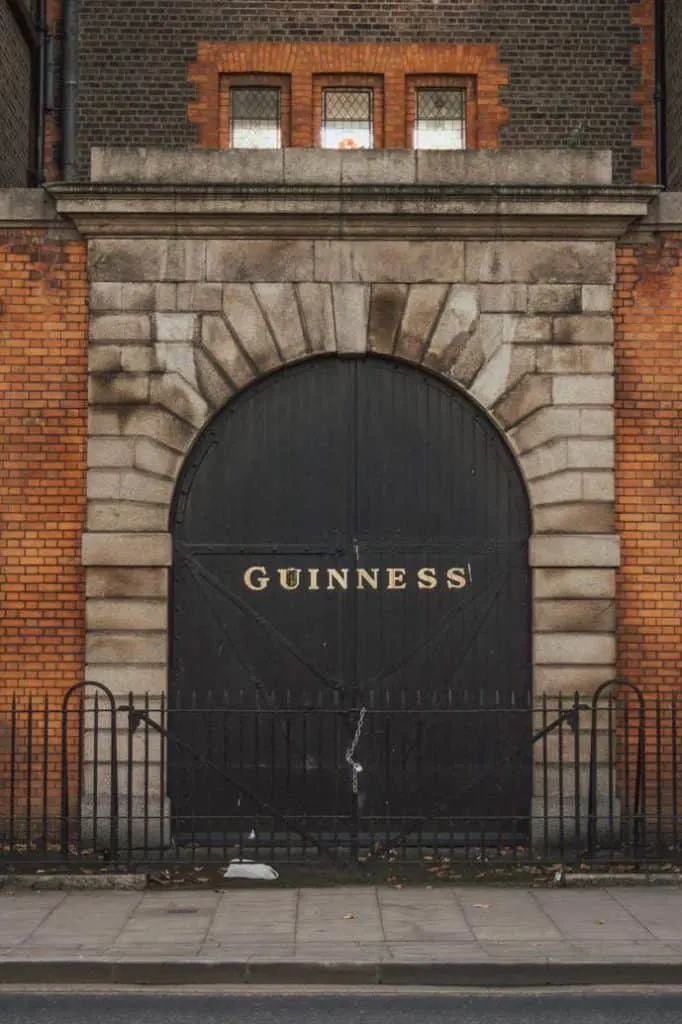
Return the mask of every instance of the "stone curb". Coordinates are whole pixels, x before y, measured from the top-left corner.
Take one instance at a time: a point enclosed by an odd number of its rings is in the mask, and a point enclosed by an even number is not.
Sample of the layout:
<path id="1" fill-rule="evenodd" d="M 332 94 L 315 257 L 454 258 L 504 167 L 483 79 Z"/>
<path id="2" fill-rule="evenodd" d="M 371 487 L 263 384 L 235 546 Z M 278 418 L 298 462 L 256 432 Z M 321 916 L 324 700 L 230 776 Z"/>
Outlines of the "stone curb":
<path id="1" fill-rule="evenodd" d="M 12 889 L 50 891 L 94 891 L 98 890 L 143 891 L 149 886 L 147 874 L 116 874 L 73 875 L 65 874 L 0 874 L 0 890 Z M 553 883 L 547 879 L 549 887 L 590 885 L 614 887 L 620 884 L 663 885 L 682 885 L 682 873 L 618 873 L 566 872 L 562 883 Z M 486 884 L 514 887 L 519 883 L 500 883 L 491 878 Z M 182 891 L 183 887 L 179 886 L 171 891 Z M 458 885 L 467 884 L 459 881 Z"/>
<path id="2" fill-rule="evenodd" d="M 45 984 L 82 985 L 94 984 L 155 986 L 208 985 L 249 985 L 374 986 L 488 987 L 505 988 L 550 986 L 633 985 L 679 985 L 682 978 L 682 961 L 650 962 L 567 963 L 544 960 L 536 962 L 398 963 L 294 962 L 290 961 L 234 962 L 179 960 L 168 962 L 157 960 L 117 961 L 85 959 L 77 961 L 57 960 L 0 960 L 0 985 L 41 985 Z"/>
<path id="3" fill-rule="evenodd" d="M 12 889 L 49 891 L 60 890 L 68 891 L 101 890 L 143 891 L 147 888 L 148 880 L 145 874 L 104 874 L 88 875 L 32 874 L 11 874 L 9 875 L 0 875 L 0 890 Z"/>

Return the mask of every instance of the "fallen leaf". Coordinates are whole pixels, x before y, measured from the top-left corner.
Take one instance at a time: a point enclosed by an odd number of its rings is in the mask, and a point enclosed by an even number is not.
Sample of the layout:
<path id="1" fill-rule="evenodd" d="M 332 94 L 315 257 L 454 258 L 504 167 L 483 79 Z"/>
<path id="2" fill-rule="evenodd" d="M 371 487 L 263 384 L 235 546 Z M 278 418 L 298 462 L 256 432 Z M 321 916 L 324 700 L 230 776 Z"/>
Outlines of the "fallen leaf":
<path id="1" fill-rule="evenodd" d="M 199 877 L 195 880 L 201 883 L 206 883 L 210 881 L 211 880 L 207 877 Z"/>
<path id="2" fill-rule="evenodd" d="M 202 866 L 197 866 L 193 867 L 193 871 L 198 872 L 203 870 L 204 868 L 203 864 Z"/>
<path id="3" fill-rule="evenodd" d="M 604 924 L 604 921 L 600 920 L 596 920 L 594 923 L 599 926 Z"/>
<path id="4" fill-rule="evenodd" d="M 354 919 L 355 915 L 352 913 L 348 913 L 343 916 L 343 919 L 346 920 Z"/>
<path id="5" fill-rule="evenodd" d="M 489 904 L 476 903 L 471 906 L 476 909 L 490 909 L 491 904 Z"/>

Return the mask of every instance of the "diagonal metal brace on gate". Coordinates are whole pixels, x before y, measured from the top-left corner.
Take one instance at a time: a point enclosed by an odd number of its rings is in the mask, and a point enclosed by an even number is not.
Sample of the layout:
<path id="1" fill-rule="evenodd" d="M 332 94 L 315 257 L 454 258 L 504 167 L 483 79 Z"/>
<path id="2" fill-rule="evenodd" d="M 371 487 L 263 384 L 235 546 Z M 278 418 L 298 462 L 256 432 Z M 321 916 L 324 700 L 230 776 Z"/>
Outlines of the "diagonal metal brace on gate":
<path id="1" fill-rule="evenodd" d="M 136 708 L 133 704 L 118 706 L 118 711 L 127 712 L 130 732 L 134 733 L 142 723 L 151 728 L 166 740 L 170 740 L 179 748 L 186 752 L 199 763 L 215 772 L 240 793 L 253 801 L 259 808 L 316 848 L 323 855 L 329 857 L 334 863 L 339 860 L 337 852 L 305 830 L 301 828 L 293 821 L 279 812 L 270 804 L 255 793 L 241 781 L 235 778 L 214 762 L 175 736 L 159 723 L 155 721 L 147 710 Z"/>
<path id="2" fill-rule="evenodd" d="M 562 710 L 553 721 L 531 735 L 530 743 L 531 747 L 558 729 L 565 721 L 574 734 L 578 727 L 579 713 L 590 710 L 592 706 L 585 703 L 580 703 L 577 696 L 570 708 Z M 395 836 L 382 845 L 381 852 L 386 853 L 392 848 L 398 845 L 415 831 L 433 818 L 443 814 L 447 807 L 448 800 L 439 802 L 428 814 L 419 817 L 413 822 L 410 828 Z M 510 756 L 496 760 L 459 790 L 457 795 L 460 796 L 484 781 L 495 772 L 501 763 L 515 760 L 528 750 L 528 744 L 524 743 L 515 750 Z"/>

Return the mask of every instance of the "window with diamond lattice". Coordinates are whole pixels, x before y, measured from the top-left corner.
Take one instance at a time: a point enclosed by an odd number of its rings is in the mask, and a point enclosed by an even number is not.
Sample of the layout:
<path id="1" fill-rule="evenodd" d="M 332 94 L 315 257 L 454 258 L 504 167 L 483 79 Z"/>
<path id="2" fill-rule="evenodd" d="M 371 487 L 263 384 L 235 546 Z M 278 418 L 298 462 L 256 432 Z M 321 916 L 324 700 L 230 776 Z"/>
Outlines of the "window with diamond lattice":
<path id="1" fill-rule="evenodd" d="M 416 93 L 416 104 L 413 143 L 415 149 L 441 149 L 445 150 L 464 149 L 466 145 L 466 93 L 464 89 L 435 88 L 417 88 Z"/>
<path id="2" fill-rule="evenodd" d="M 280 148 L 282 144 L 280 88 L 235 86 L 230 89 L 230 144 L 232 148 L 259 149 Z"/>
<path id="3" fill-rule="evenodd" d="M 323 89 L 323 102 L 321 134 L 321 144 L 323 148 L 338 149 L 355 149 L 372 148 L 374 144 L 373 105 L 372 89 Z"/>

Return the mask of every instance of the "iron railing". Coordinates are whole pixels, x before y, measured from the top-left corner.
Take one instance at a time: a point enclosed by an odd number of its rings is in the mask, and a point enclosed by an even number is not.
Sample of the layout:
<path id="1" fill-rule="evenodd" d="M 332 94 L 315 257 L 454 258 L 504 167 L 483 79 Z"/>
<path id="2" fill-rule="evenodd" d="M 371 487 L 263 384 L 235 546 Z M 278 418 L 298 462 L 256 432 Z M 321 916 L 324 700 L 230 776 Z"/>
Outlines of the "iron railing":
<path id="1" fill-rule="evenodd" d="M 406 862 L 445 858 L 476 864 L 680 863 L 680 720 L 676 696 L 647 695 L 620 681 L 586 699 L 577 695 L 526 702 L 506 696 L 371 692 L 346 705 L 338 694 L 327 695 L 313 706 L 298 707 L 290 696 L 259 694 L 259 707 L 243 693 L 210 694 L 169 707 L 163 696 L 117 697 L 102 684 L 84 683 L 72 688 L 60 703 L 19 694 L 0 707 L 0 864 L 62 867 L 93 864 L 110 869 L 241 859 L 307 863 L 351 863 L 372 858 Z"/>

